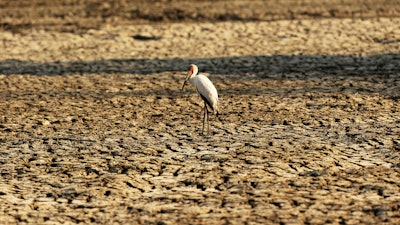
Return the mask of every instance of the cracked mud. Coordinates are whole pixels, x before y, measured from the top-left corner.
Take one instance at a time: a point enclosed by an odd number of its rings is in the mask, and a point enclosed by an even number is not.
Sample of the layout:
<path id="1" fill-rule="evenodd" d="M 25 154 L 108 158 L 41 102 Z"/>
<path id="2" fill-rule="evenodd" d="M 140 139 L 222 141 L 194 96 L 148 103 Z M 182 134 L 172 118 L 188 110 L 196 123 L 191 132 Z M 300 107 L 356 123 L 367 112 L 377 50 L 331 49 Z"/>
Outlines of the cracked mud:
<path id="1" fill-rule="evenodd" d="M 194 1 L 171 1 L 168 6 L 155 1 L 160 7 L 153 11 L 151 4 L 140 5 L 148 11 L 129 5 L 126 0 L 108 4 L 95 0 L 87 0 L 63 5 L 18 1 L 1 1 L 2 10 L 9 9 L 2 17 L 0 65 L 0 219 L 6 224 L 231 224 L 279 223 L 284 224 L 400 224 L 400 18 L 395 16 L 400 10 L 386 1 L 379 10 L 372 5 L 359 14 L 358 8 L 345 1 L 329 1 L 335 8 L 330 11 L 329 4 L 316 5 L 311 0 L 303 5 L 294 5 L 290 14 L 284 6 L 271 9 L 275 14 L 263 13 L 267 7 L 263 1 L 254 1 L 243 11 L 238 10 L 244 1 L 235 1 L 230 14 L 224 11 L 224 1 L 218 1 L 209 15 L 200 9 L 209 10 L 209 1 L 196 2 L 197 15 L 181 10 Z M 219 92 L 222 114 L 219 119 L 210 117 L 211 135 L 201 136 L 202 101 L 191 86 L 179 91 L 190 63 L 197 63 L 201 72 L 208 74 Z M 85 12 L 89 6 L 92 14 Z M 307 10 L 315 14 L 303 14 Z"/>

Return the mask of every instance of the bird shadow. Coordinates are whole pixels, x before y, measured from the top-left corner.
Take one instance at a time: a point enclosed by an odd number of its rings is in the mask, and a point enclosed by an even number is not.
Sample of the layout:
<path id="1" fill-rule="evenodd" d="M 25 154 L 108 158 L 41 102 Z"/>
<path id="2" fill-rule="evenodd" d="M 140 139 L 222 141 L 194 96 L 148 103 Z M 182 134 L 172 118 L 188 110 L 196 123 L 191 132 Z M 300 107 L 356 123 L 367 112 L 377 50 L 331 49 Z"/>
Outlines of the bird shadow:
<path id="1" fill-rule="evenodd" d="M 400 80 L 400 54 L 392 53 L 366 56 L 326 55 L 270 55 L 236 56 L 208 58 L 187 58 L 153 59 L 148 58 L 142 59 L 112 59 L 89 61 L 68 61 L 38 62 L 18 60 L 11 59 L 0 61 L 0 74 L 7 75 L 17 74 L 39 76 L 46 76 L 78 74 L 115 74 L 122 73 L 126 74 L 147 75 L 167 72 L 178 73 L 178 72 L 185 73 L 189 65 L 193 63 L 198 65 L 201 72 L 205 72 L 217 75 L 221 77 L 220 79 L 275 79 L 279 80 L 286 79 L 300 80 L 315 79 L 324 79 L 329 78 L 335 80 L 343 79 L 343 77 L 350 80 L 370 79 L 371 80 L 378 79 L 384 83 L 394 82 L 394 86 Z"/>
<path id="2" fill-rule="evenodd" d="M 400 71 L 400 54 L 391 53 L 376 55 L 364 56 L 328 55 L 267 55 L 245 56 L 237 56 L 206 58 L 182 58 L 160 59 L 111 59 L 88 61 L 72 61 L 36 62 L 11 59 L 0 61 L 0 74 L 9 75 L 13 74 L 34 75 L 57 75 L 80 74 L 90 74 L 99 73 L 103 74 L 128 73 L 144 75 L 156 73 L 179 71 L 186 70 L 190 63 L 198 64 L 202 71 L 209 73 L 220 74 L 234 74 L 238 75 L 247 74 L 253 74 L 260 75 L 260 78 L 270 78 L 271 75 L 289 73 L 300 73 L 317 72 L 323 75 L 328 75 L 332 76 L 339 75 L 345 76 L 350 75 L 356 76 L 375 75 L 387 75 L 398 74 Z M 305 73 L 304 78 L 309 77 Z M 297 78 L 301 79 L 302 75 Z"/>

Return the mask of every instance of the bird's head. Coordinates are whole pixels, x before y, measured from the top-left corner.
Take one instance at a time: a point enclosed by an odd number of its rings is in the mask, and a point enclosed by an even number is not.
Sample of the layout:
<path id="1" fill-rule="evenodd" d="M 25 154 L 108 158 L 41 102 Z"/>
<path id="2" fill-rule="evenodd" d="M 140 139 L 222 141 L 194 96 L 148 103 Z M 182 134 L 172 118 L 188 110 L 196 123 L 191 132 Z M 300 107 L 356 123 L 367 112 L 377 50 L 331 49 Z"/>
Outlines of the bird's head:
<path id="1" fill-rule="evenodd" d="M 197 75 L 198 71 L 198 67 L 194 64 L 191 64 L 189 68 L 189 70 L 187 74 L 186 78 L 183 84 L 181 89 L 183 90 L 185 85 L 186 85 L 187 81 L 192 77 Z"/>

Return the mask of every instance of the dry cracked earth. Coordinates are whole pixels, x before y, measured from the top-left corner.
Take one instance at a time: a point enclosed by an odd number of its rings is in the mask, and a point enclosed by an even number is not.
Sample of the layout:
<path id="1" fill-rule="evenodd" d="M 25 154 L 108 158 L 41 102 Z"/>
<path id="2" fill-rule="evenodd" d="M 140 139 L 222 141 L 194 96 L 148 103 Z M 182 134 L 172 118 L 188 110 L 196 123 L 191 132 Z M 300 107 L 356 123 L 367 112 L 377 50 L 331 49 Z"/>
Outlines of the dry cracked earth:
<path id="1" fill-rule="evenodd" d="M 2 224 L 400 224 L 400 1 L 354 1 L 349 0 L 301 1 L 110 1 L 89 0 L 80 1 L 1 1 L 0 6 L 0 220 Z M 219 91 L 222 116 L 210 119 L 211 130 L 209 135 L 201 135 L 202 115 L 202 102 L 192 86 L 180 91 L 188 66 L 192 63 L 197 64 L 201 72 L 207 74 Z"/>

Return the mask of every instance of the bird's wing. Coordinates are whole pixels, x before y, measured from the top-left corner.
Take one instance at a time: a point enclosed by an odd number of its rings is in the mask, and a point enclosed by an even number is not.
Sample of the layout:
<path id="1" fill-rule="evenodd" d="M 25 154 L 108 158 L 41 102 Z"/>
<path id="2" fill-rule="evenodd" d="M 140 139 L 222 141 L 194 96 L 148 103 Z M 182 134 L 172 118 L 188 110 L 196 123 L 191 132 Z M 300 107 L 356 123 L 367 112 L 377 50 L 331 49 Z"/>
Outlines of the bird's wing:
<path id="1" fill-rule="evenodd" d="M 215 87 L 212 83 L 206 76 L 202 75 L 197 75 L 196 78 L 195 85 L 198 92 L 201 96 L 214 111 L 218 111 L 218 95 L 217 91 Z"/>

